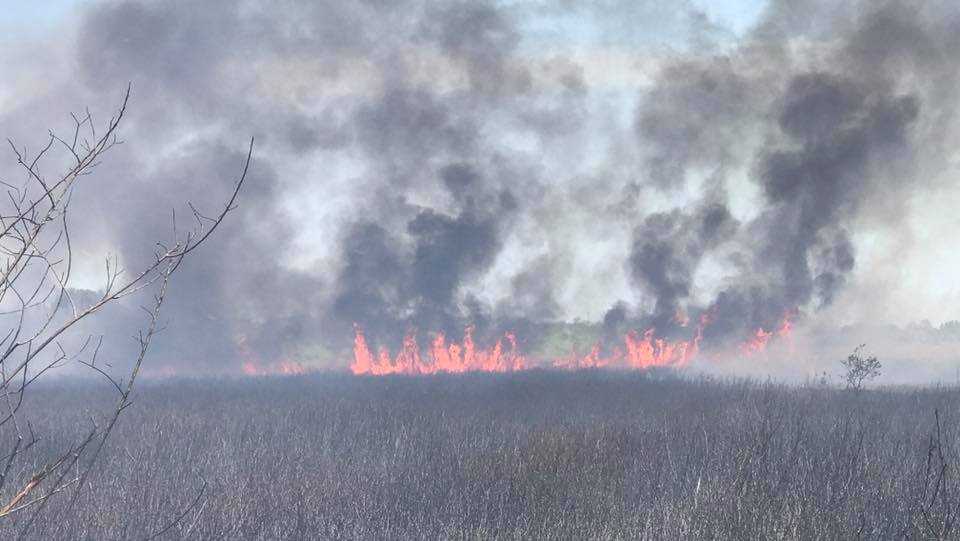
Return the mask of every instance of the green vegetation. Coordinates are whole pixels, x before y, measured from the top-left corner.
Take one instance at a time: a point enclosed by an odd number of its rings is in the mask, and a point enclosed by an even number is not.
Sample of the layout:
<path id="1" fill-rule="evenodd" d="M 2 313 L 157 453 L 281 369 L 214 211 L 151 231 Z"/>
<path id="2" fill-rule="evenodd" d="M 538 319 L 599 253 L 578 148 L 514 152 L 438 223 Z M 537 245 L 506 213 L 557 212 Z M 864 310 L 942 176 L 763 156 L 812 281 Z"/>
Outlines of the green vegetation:
<path id="1" fill-rule="evenodd" d="M 600 340 L 602 332 L 601 324 L 578 321 L 569 323 L 556 323 L 547 325 L 543 331 L 542 340 L 529 354 L 532 358 L 543 359 L 555 359 L 567 357 L 574 351 L 582 355 L 588 352 L 592 346 Z"/>

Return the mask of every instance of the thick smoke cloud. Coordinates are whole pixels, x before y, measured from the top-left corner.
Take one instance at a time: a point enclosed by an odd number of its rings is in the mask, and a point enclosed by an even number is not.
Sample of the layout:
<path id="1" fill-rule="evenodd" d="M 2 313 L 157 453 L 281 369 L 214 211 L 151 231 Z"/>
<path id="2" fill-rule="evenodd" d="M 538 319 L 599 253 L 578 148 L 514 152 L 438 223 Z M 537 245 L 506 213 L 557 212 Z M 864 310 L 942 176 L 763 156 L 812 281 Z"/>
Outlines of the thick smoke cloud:
<path id="1" fill-rule="evenodd" d="M 652 314 L 660 323 L 689 295 L 693 276 L 705 253 L 727 241 L 735 245 L 729 286 L 720 289 L 712 299 L 687 308 L 710 314 L 714 323 L 706 332 L 707 339 L 720 340 L 761 327 L 771 330 L 785 314 L 813 314 L 833 303 L 856 266 L 856 251 L 850 234 L 880 206 L 887 212 L 924 183 L 916 164 L 931 162 L 928 137 L 945 138 L 949 133 L 929 129 L 936 116 L 925 117 L 927 111 L 941 111 L 946 80 L 956 81 L 945 51 L 955 40 L 944 33 L 958 22 L 955 10 L 927 4 L 910 9 L 895 3 L 863 3 L 845 17 L 821 3 L 785 3 L 770 4 L 766 17 L 749 39 L 718 59 L 684 58 L 664 68 L 660 78 L 638 109 L 636 127 L 641 144 L 647 143 L 646 175 L 660 190 L 676 190 L 704 169 L 712 170 L 701 190 L 727 189 L 736 168 L 759 188 L 761 205 L 754 216 L 716 242 L 717 228 L 696 228 L 698 211 L 651 215 L 635 231 L 629 266 L 631 274 L 656 301 Z"/>
<path id="2" fill-rule="evenodd" d="M 660 328 L 668 327 L 682 310 L 680 301 L 689 296 L 693 283 L 693 272 L 700 260 L 707 251 L 730 237 L 735 231 L 738 225 L 723 204 L 713 203 L 698 209 L 693 214 L 685 214 L 678 210 L 667 213 L 656 213 L 649 216 L 634 230 L 634 242 L 629 260 L 632 276 L 639 286 L 649 291 L 655 292 L 656 302 L 652 312 L 653 324 Z"/>
<path id="3" fill-rule="evenodd" d="M 216 209 L 239 173 L 247 136 L 257 136 L 256 160 L 238 209 L 208 246 L 182 270 L 167 307 L 168 331 L 158 343 L 156 364 L 178 370 L 235 372 L 244 360 L 295 359 L 317 367 L 344 367 L 357 323 L 374 343 L 395 346 L 409 329 L 460 336 L 465 325 L 476 324 L 481 340 L 515 329 L 525 348 L 534 349 L 550 324 L 584 317 L 586 310 L 609 341 L 628 327 L 654 326 L 665 335 L 685 335 L 678 314 L 710 316 L 706 345 L 734 343 L 758 328 L 772 329 L 788 313 L 810 320 L 839 301 L 858 268 L 857 233 L 866 228 L 895 231 L 911 194 L 928 189 L 953 156 L 960 10 L 948 2 L 867 2 L 772 1 L 752 30 L 736 37 L 687 2 L 669 10 L 654 2 L 234 2 L 126 1 L 100 1 L 79 9 L 56 37 L 64 47 L 29 44 L 60 63 L 62 73 L 38 84 L 34 97 L 0 109 L 7 136 L 31 142 L 69 119 L 66 112 L 91 104 L 102 115 L 129 80 L 135 86 L 124 140 L 75 198 L 78 254 L 88 257 L 115 250 L 129 269 L 143 264 L 171 228 L 171 208 L 186 216 L 185 201 Z M 125 338 L 136 328 L 135 301 L 89 325 L 90 331 Z M 579 44 L 539 30 L 572 14 L 596 37 Z"/>

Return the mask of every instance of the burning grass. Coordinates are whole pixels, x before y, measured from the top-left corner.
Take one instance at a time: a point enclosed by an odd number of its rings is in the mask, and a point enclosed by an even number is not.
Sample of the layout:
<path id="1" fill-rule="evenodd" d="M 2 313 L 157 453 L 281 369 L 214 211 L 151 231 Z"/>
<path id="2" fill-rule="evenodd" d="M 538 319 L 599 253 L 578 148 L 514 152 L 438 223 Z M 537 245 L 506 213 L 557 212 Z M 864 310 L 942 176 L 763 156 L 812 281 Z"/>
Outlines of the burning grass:
<path id="1" fill-rule="evenodd" d="M 601 368 L 614 368 L 630 370 L 645 370 L 662 367 L 686 367 L 700 352 L 705 328 L 713 322 L 709 312 L 704 312 L 688 339 L 668 339 L 657 335 L 654 327 L 641 332 L 629 329 L 624 336 L 622 345 L 615 345 L 606 352 L 597 340 L 585 355 L 577 354 L 575 343 L 570 353 L 544 359 L 531 359 L 520 351 L 515 333 L 509 332 L 485 349 L 474 342 L 474 327 L 467 326 L 462 343 L 449 342 L 443 332 L 435 333 L 427 349 L 422 351 L 418 344 L 416 331 L 408 332 L 396 356 L 392 356 L 388 348 L 382 345 L 374 355 L 361 326 L 355 326 L 353 361 L 350 365 L 351 372 L 358 375 L 425 374 L 478 372 L 511 372 L 539 368 L 574 370 Z M 732 352 L 738 356 L 750 356 L 764 352 L 772 339 L 791 339 L 794 312 L 787 312 L 776 332 L 758 328 Z M 681 327 L 688 327 L 689 317 L 679 311 L 674 321 Z M 257 374 L 247 368 L 259 366 L 248 362 L 244 366 L 244 373 Z"/>
<path id="2" fill-rule="evenodd" d="M 64 516 L 56 511 L 63 501 L 53 501 L 45 538 L 137 538 L 170 524 L 185 509 L 189 510 L 168 532 L 172 538 L 291 539 L 318 538 L 852 538 L 951 537 L 960 499 L 960 480 L 956 475 L 960 394 L 957 389 L 888 389 L 856 393 L 812 385 L 791 386 L 735 380 L 682 379 L 667 372 L 531 371 L 517 373 L 366 377 L 333 374 L 224 380 L 173 380 L 145 383 L 75 512 Z M 34 428 L 43 438 L 40 451 L 54 453 L 85 428 L 86 407 L 101 389 L 65 383 L 36 390 Z M 206 487 L 198 505 L 191 507 L 205 481 Z"/>

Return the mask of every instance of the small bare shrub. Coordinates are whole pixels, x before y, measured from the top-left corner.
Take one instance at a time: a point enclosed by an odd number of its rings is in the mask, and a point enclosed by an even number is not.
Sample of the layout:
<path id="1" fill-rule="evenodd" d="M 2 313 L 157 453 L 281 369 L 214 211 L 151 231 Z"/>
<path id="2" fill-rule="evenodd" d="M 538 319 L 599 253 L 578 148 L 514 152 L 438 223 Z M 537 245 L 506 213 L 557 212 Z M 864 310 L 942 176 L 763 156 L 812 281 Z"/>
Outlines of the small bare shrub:
<path id="1" fill-rule="evenodd" d="M 847 387 L 858 391 L 862 389 L 863 384 L 879 376 L 881 373 L 882 364 L 876 356 L 869 356 L 864 352 L 865 344 L 861 344 L 845 359 L 840 361 L 845 371 L 843 375 Z"/>

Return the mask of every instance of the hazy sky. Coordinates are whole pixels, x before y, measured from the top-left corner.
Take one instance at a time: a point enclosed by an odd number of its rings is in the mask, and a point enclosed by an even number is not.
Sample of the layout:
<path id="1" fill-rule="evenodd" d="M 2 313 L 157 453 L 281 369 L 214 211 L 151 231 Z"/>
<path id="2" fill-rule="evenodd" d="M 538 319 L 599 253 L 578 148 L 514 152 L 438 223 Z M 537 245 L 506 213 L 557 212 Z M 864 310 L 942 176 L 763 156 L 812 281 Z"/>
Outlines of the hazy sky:
<path id="1" fill-rule="evenodd" d="M 39 28 L 46 29 L 61 20 L 73 9 L 94 3 L 90 0 L 47 0 L 33 4 L 25 2 L 10 2 L 0 15 L 0 22 L 3 26 L 5 33 Z M 756 20 L 765 3 L 761 0 L 692 0 L 692 5 L 709 15 L 711 19 L 737 33 L 742 33 Z M 504 2 L 512 5 L 518 2 Z"/>
<path id="2" fill-rule="evenodd" d="M 29 33 L 29 32 L 40 33 L 52 30 L 58 23 L 63 21 L 70 11 L 89 3 L 82 0 L 50 0 L 36 3 L 22 2 L 7 2 L 0 16 L 0 25 L 5 36 L 9 39 L 13 35 Z"/>

